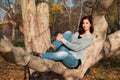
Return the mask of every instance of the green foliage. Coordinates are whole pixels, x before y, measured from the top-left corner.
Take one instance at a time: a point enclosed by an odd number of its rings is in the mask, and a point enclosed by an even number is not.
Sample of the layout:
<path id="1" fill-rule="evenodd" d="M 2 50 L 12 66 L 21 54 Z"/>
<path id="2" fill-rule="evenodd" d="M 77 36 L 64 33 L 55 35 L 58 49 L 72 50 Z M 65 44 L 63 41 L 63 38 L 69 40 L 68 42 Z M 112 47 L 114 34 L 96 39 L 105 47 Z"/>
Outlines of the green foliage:
<path id="1" fill-rule="evenodd" d="M 52 0 L 49 0 L 49 5 L 50 17 L 50 25 L 54 24 L 55 22 L 55 17 L 58 13 L 59 14 L 63 13 L 63 9 L 61 4 L 60 3 L 54 4 Z"/>
<path id="2" fill-rule="evenodd" d="M 52 9 L 52 14 L 61 13 L 63 13 L 63 9 L 61 4 L 54 4 L 51 9 Z"/>

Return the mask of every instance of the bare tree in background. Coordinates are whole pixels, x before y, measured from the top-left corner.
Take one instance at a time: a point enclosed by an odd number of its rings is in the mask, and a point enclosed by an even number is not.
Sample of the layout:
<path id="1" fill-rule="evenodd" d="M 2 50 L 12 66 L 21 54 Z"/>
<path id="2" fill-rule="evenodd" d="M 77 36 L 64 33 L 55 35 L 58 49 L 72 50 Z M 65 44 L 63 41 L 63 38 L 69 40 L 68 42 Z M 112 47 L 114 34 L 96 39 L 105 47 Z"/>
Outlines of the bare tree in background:
<path id="1" fill-rule="evenodd" d="M 94 31 L 93 36 L 94 34 L 94 39 L 91 45 L 87 50 L 87 52 L 85 56 L 85 60 L 84 64 L 77 69 L 70 69 L 64 66 L 62 63 L 53 61 L 52 60 L 42 59 L 26 53 L 28 53 L 32 51 L 40 52 L 44 52 L 49 46 L 50 40 L 50 37 L 48 27 L 48 23 L 49 21 L 46 22 L 46 19 L 47 20 L 49 15 L 48 12 L 48 6 L 47 4 L 43 2 L 39 4 L 36 8 L 34 0 L 22 0 L 22 14 L 24 14 L 23 17 L 24 31 L 26 50 L 25 50 L 22 48 L 13 46 L 7 38 L 3 36 L 3 38 L 1 35 L 0 48 L 0 55 L 1 55 L 7 60 L 17 64 L 21 66 L 25 66 L 26 65 L 33 69 L 34 69 L 41 72 L 46 72 L 51 71 L 55 73 L 61 74 L 67 80 L 79 80 L 84 77 L 85 74 L 88 68 L 89 68 L 95 64 L 97 62 L 103 57 L 118 49 L 120 49 L 120 30 L 119 30 L 114 33 L 110 35 L 106 35 L 108 26 L 108 24 L 105 18 L 106 12 L 107 10 L 113 2 L 115 0 L 100 0 L 94 4 L 93 12 L 92 17 L 93 15 L 94 27 Z M 44 32 L 43 28 L 44 30 L 45 28 L 46 35 L 43 34 Z M 46 78 L 49 75 L 45 75 Z M 38 27 L 39 23 L 40 25 L 38 29 Z M 36 32 L 39 31 L 41 32 Z M 47 14 L 48 16 L 46 16 Z M 47 33 L 46 31 L 47 29 Z M 42 32 L 42 36 L 41 34 Z M 46 46 L 47 44 L 48 46 Z M 44 48 L 45 46 L 45 50 Z M 43 80 L 45 80 L 44 78 Z M 41 22 L 38 22 L 39 21 Z M 43 48 L 40 48 L 41 47 Z"/>

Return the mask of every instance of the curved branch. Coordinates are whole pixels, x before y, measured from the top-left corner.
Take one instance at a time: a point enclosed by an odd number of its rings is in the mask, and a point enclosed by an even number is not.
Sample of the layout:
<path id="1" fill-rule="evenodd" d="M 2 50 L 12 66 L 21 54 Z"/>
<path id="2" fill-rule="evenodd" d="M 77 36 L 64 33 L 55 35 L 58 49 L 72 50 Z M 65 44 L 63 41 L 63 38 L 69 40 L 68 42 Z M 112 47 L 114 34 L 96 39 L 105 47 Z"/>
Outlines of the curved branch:
<path id="1" fill-rule="evenodd" d="M 93 65 L 97 62 L 105 55 L 102 54 L 108 54 L 107 52 L 110 51 L 112 51 L 116 49 L 120 48 L 120 30 L 108 36 L 109 42 L 107 39 L 106 41 L 104 45 L 104 46 L 103 50 L 105 50 L 104 53 L 103 52 L 102 50 L 101 53 L 97 54 L 95 54 L 97 53 L 92 51 L 98 50 L 97 49 L 96 45 L 97 47 L 98 45 L 96 41 L 94 42 L 93 43 L 88 49 L 87 55 L 86 56 L 84 65 L 79 67 L 78 69 L 70 69 L 64 66 L 62 63 L 53 61 L 52 60 L 42 59 L 31 55 L 27 53 L 26 52 L 23 48 L 13 46 L 10 42 L 6 37 L 2 38 L 0 42 L 0 52 L 3 52 L 1 53 L 0 54 L 1 55 L 7 60 L 18 65 L 23 66 L 27 65 L 31 68 L 41 72 L 50 71 L 51 71 L 61 74 L 65 77 L 67 78 L 69 77 L 73 77 L 73 76 L 78 78 L 82 78 L 84 75 L 84 71 L 85 73 L 87 69 L 88 68 Z M 117 44 L 113 43 L 115 42 L 117 42 Z M 94 63 L 93 61 L 94 58 Z M 88 62 L 89 60 L 89 64 Z M 84 69 L 85 67 L 86 69 Z M 113 41 L 114 39 L 114 42 Z M 109 46 L 110 45 L 112 46 Z M 107 46 L 109 47 L 106 47 Z"/>
<path id="2" fill-rule="evenodd" d="M 33 56 L 27 53 L 26 52 L 25 50 L 19 47 L 15 47 L 11 44 L 7 38 L 2 38 L 0 42 L 0 52 L 3 52 L 0 55 L 1 55 L 10 61 L 19 65 L 23 66 L 28 65 L 29 67 L 41 72 L 48 71 L 52 71 L 61 74 L 68 80 L 71 78 L 73 80 L 75 78 L 79 79 L 83 77 L 88 68 L 93 65 L 97 62 L 104 56 L 110 53 L 110 51 L 113 51 L 119 48 L 120 48 L 120 30 L 112 34 L 106 38 L 106 33 L 108 25 L 105 19 L 105 16 L 100 14 L 98 10 L 95 10 L 93 18 L 94 18 L 94 25 L 95 29 L 94 34 L 94 40 L 92 44 L 88 49 L 86 54 L 84 64 L 77 69 L 69 69 L 59 62 L 55 62 L 51 60 L 43 59 Z M 95 15 L 95 14 L 99 14 L 99 15 Z M 118 43 L 115 43 L 116 42 Z M 7 56 L 9 57 L 6 57 Z M 11 57 L 13 58 L 10 58 Z"/>

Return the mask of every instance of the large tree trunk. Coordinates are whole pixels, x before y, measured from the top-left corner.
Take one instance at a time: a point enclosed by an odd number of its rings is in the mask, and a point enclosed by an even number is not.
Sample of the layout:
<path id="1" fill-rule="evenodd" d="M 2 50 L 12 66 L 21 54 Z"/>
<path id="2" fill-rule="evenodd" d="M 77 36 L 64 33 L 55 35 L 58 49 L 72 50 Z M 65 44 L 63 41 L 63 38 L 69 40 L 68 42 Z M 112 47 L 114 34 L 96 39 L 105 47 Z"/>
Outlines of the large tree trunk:
<path id="1" fill-rule="evenodd" d="M 84 75 L 88 68 L 90 67 L 100 60 L 103 56 L 107 55 L 112 51 L 116 50 L 116 49 L 120 48 L 120 30 L 108 36 L 106 34 L 108 25 L 106 19 L 105 21 L 105 16 L 106 10 L 110 5 L 113 1 L 114 0 L 109 0 L 103 1 L 105 0 L 100 0 L 99 4 L 96 5 L 93 12 L 93 18 L 95 30 L 94 33 L 94 39 L 92 44 L 88 49 L 85 57 L 85 61 L 83 65 L 84 66 L 81 66 L 77 69 L 70 69 L 66 68 L 63 64 L 59 62 L 55 62 L 51 60 L 43 59 L 33 56 L 29 54 L 26 54 L 26 51 L 23 49 L 18 47 L 14 47 L 6 38 L 1 38 L 0 45 L 0 52 L 2 52 L 2 54 L 0 54 L 1 55 L 10 61 L 23 66 L 28 65 L 29 67 L 41 72 L 50 71 L 54 71 L 52 72 L 58 73 L 62 75 L 68 80 L 76 80 L 83 78 Z M 103 5 L 106 7 L 101 9 L 102 8 L 97 5 Z M 104 10 L 100 12 L 99 11 L 99 10 Z M 96 8 L 97 6 L 97 10 Z M 31 26 L 30 24 L 29 26 Z"/>
<path id="2" fill-rule="evenodd" d="M 35 0 L 21 0 L 22 13 L 23 21 L 24 38 L 26 52 L 29 53 L 34 51 L 37 52 L 41 53 L 46 51 L 50 46 L 50 36 L 49 21 L 49 8 L 47 3 L 46 2 L 42 2 L 35 4 Z M 31 75 L 33 73 L 32 69 L 31 71 Z"/>
<path id="3" fill-rule="evenodd" d="M 93 42 L 93 44 L 89 47 L 88 52 L 86 56 L 85 62 L 83 66 L 82 66 L 77 69 L 70 69 L 66 68 L 63 64 L 59 62 L 55 62 L 51 60 L 43 59 L 33 56 L 29 54 L 26 54 L 26 51 L 22 48 L 18 47 L 14 47 L 9 41 L 8 39 L 4 37 L 5 38 L 1 38 L 0 45 L 0 52 L 3 52 L 0 55 L 1 55 L 7 60 L 13 63 L 17 63 L 15 64 L 22 66 L 28 65 L 31 68 L 41 72 L 50 71 L 54 71 L 52 72 L 58 73 L 62 75 L 68 80 L 71 78 L 73 78 L 73 80 L 75 80 L 75 78 L 79 79 L 83 77 L 84 75 L 84 74 L 89 67 L 93 65 L 98 61 L 105 55 L 107 55 L 111 52 L 109 51 L 113 51 L 119 48 L 120 46 L 120 30 L 108 36 L 105 42 L 104 43 L 102 50 L 99 52 L 100 51 L 95 51 L 99 49 L 98 46 L 99 48 L 99 43 L 95 42 Z M 97 38 L 96 40 L 98 40 Z M 115 43 L 116 42 L 118 43 Z"/>
<path id="4" fill-rule="evenodd" d="M 33 52 L 31 51 L 41 52 L 39 53 L 44 52 L 50 47 L 50 38 L 49 23 L 49 15 L 48 4 L 44 2 L 37 4 L 37 6 L 36 8 L 35 0 L 21 0 L 22 11 L 23 23 L 24 37 L 25 35 L 24 39 L 25 37 L 24 41 L 25 39 L 25 48 L 28 53 Z"/>

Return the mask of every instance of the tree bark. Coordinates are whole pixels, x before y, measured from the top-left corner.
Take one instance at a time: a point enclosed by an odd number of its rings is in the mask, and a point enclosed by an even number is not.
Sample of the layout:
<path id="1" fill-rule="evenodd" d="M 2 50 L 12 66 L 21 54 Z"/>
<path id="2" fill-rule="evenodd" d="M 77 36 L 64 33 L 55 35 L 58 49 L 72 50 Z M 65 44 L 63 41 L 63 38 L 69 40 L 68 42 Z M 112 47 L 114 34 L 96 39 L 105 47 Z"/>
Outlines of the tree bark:
<path id="1" fill-rule="evenodd" d="M 53 61 L 51 60 L 43 59 L 33 56 L 29 54 L 25 54 L 28 53 L 23 49 L 19 47 L 15 47 L 4 37 L 5 38 L 1 38 L 0 45 L 0 52 L 3 52 L 0 55 L 1 55 L 10 61 L 19 65 L 26 66 L 24 65 L 28 65 L 29 67 L 41 72 L 50 71 L 54 71 L 52 72 L 58 73 L 62 75 L 68 80 L 73 80 L 78 79 L 76 80 L 83 78 L 85 73 L 87 70 L 89 68 L 95 64 L 97 62 L 103 57 L 111 53 L 111 51 L 115 51 L 115 50 L 120 48 L 120 30 L 108 36 L 106 34 L 108 25 L 106 20 L 105 19 L 105 14 L 99 12 L 98 10 L 94 10 L 93 12 L 94 30 L 94 39 L 92 44 L 87 50 L 86 56 L 85 57 L 85 61 L 82 67 L 81 65 L 78 69 L 70 69 L 64 66 L 62 63 Z M 105 1 L 101 0 L 100 5 L 108 5 L 110 6 L 112 0 L 110 0 L 110 2 Z M 107 8 L 108 8 L 108 6 L 104 7 Z M 103 11 L 104 12 L 105 8 Z M 98 8 L 100 8 L 99 6 Z"/>
<path id="2" fill-rule="evenodd" d="M 29 53 L 33 51 L 40 52 L 38 53 L 45 52 L 50 46 L 50 36 L 49 25 L 48 27 L 49 23 L 49 15 L 48 4 L 44 2 L 41 3 L 37 5 L 37 6 L 36 8 L 35 0 L 21 0 L 22 11 L 23 23 L 24 37 L 25 35 L 24 41 L 25 39 L 25 48 L 28 53 Z"/>
<path id="3" fill-rule="evenodd" d="M 115 50 L 119 48 L 120 46 L 120 30 L 108 36 L 101 51 L 100 50 L 100 54 L 99 51 L 95 51 L 100 49 L 96 47 L 100 46 L 99 45 L 99 43 L 95 41 L 96 42 L 92 42 L 94 43 L 89 47 L 88 52 L 86 56 L 84 65 L 80 67 L 77 69 L 70 69 L 64 66 L 62 63 L 53 61 L 51 60 L 43 59 L 33 56 L 29 54 L 26 54 L 26 51 L 22 48 L 13 46 L 10 42 L 6 37 L 2 38 L 1 37 L 0 46 L 0 52 L 3 52 L 0 55 L 1 55 L 7 60 L 13 63 L 17 63 L 15 64 L 22 66 L 28 65 L 31 68 L 41 72 L 50 71 L 54 71 L 52 72 L 58 73 L 62 75 L 67 79 L 73 78 L 75 77 L 79 79 L 83 77 L 84 75 L 84 74 L 89 67 L 93 65 L 101 59 L 104 55 L 108 55 L 110 52 Z M 116 42 L 118 43 L 115 43 Z"/>
<path id="4" fill-rule="evenodd" d="M 39 46 L 38 49 L 40 53 L 46 52 L 46 50 L 50 47 L 51 43 L 51 41 L 50 36 L 51 38 L 50 34 L 49 21 L 49 7 L 47 3 L 46 2 L 42 2 L 42 3 L 37 4 L 37 23 L 39 32 L 38 36 L 39 34 L 39 39 L 36 46 Z"/>

